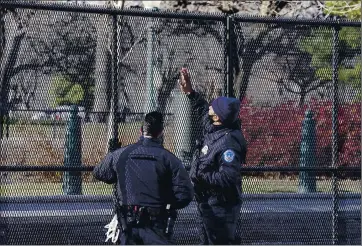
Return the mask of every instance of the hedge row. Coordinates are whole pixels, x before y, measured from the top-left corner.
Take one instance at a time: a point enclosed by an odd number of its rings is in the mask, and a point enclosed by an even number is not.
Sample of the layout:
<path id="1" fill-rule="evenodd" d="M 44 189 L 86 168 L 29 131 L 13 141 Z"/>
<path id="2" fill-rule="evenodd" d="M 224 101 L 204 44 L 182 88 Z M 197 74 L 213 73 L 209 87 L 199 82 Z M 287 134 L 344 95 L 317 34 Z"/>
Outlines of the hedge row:
<path id="1" fill-rule="evenodd" d="M 255 106 L 251 100 L 244 100 L 242 104 L 240 115 L 242 122 L 242 129 L 245 135 L 248 145 L 247 161 L 246 165 L 251 166 L 299 166 L 301 136 L 302 122 L 305 116 L 305 112 L 309 107 L 314 113 L 314 118 L 316 122 L 316 133 L 317 137 L 316 152 L 317 166 L 330 166 L 332 162 L 332 102 L 328 101 L 312 101 L 308 106 L 300 107 L 293 102 L 289 102 L 273 107 L 263 107 Z M 354 103 L 346 105 L 340 105 L 338 109 L 338 152 L 339 156 L 338 165 L 347 166 L 359 166 L 361 162 L 361 103 Z"/>

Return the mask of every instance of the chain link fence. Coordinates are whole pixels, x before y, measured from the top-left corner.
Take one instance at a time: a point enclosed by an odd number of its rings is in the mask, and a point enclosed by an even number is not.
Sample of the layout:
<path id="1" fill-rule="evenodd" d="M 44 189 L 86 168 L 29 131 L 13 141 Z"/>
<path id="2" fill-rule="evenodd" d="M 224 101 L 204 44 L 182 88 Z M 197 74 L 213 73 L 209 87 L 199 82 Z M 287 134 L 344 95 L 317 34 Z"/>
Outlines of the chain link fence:
<path id="1" fill-rule="evenodd" d="M 195 88 L 209 101 L 221 95 L 238 97 L 242 102 L 240 113 L 242 128 L 248 144 L 247 163 L 242 167 L 243 185 L 243 200 L 237 232 L 237 244 L 360 244 L 361 110 L 361 22 L 276 19 L 230 15 L 180 13 L 129 9 L 123 10 L 107 8 L 53 4 L 38 4 L 2 1 L 0 5 L 1 71 L 0 104 L 0 154 L 1 196 L 0 241 L 4 244 L 101 244 L 105 238 L 104 226 L 110 222 L 112 214 L 112 187 L 97 181 L 91 176 L 91 169 L 111 150 L 138 140 L 143 115 L 152 110 L 159 110 L 166 115 L 165 147 L 181 159 L 188 168 L 195 141 L 201 132 L 188 102 L 177 86 L 180 67 L 188 67 Z M 195 204 L 181 210 L 175 229 L 175 239 L 178 244 L 197 244 L 199 235 L 195 218 L 197 214 Z M 71 188 L 76 179 L 78 189 Z"/>

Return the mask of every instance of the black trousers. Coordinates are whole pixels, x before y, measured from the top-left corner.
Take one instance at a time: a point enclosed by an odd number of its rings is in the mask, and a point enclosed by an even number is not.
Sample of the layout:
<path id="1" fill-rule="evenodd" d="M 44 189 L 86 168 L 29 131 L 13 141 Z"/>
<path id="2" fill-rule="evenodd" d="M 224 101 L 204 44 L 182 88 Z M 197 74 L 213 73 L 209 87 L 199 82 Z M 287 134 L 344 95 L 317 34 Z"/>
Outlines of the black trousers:
<path id="1" fill-rule="evenodd" d="M 149 226 L 138 226 L 136 225 L 130 226 L 129 232 L 126 234 L 122 234 L 120 240 L 120 244 L 123 245 L 169 245 L 176 244 L 169 237 L 165 235 L 164 231 L 165 227 L 164 223 L 158 223 L 156 222 Z"/>
<path id="2" fill-rule="evenodd" d="M 230 205 L 220 206 L 214 205 L 210 206 L 207 202 L 203 203 L 198 203 L 199 219 L 199 231 L 201 239 L 200 245 L 229 245 L 236 244 L 235 239 L 235 235 L 236 229 L 240 214 L 241 205 Z"/>

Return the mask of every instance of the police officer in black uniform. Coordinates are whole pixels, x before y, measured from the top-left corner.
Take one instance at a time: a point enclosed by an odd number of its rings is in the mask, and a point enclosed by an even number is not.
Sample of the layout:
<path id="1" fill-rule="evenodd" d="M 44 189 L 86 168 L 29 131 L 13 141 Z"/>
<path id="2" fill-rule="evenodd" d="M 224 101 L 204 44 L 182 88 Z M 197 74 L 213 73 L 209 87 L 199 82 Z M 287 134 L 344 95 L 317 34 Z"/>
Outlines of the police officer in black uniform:
<path id="1" fill-rule="evenodd" d="M 118 220 L 122 226 L 121 245 L 140 244 L 173 244 L 170 236 L 171 230 L 170 220 L 176 220 L 176 210 L 181 209 L 189 205 L 194 196 L 192 184 L 190 179 L 181 161 L 163 147 L 163 115 L 157 111 L 146 114 L 143 127 L 143 135 L 137 143 L 126 146 L 108 154 L 100 164 L 96 166 L 93 172 L 95 178 L 109 184 L 117 183 L 117 197 L 120 204 L 120 212 L 117 212 Z"/>
<path id="2" fill-rule="evenodd" d="M 181 89 L 191 101 L 192 108 L 200 118 L 203 130 L 203 137 L 198 142 L 191 166 L 190 175 L 192 181 L 194 185 L 195 196 L 198 203 L 198 209 L 200 214 L 202 235 L 202 244 L 235 244 L 235 234 L 237 222 L 239 218 L 241 205 L 241 177 L 240 173 L 241 165 L 245 163 L 246 151 L 246 142 L 242 133 L 240 121 L 238 117 L 240 108 L 240 101 L 234 98 L 218 97 L 209 105 L 198 93 L 193 90 L 187 70 L 183 68 L 181 71 L 181 76 L 180 83 Z"/>

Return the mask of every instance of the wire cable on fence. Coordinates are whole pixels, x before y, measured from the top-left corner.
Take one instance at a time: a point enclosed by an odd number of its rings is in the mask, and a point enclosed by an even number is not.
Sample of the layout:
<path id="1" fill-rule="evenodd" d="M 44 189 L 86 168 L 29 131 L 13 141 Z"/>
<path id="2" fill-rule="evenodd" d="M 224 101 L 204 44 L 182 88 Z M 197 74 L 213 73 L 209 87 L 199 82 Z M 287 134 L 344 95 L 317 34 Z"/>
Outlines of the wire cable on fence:
<path id="1" fill-rule="evenodd" d="M 241 173 L 256 172 L 299 172 L 303 171 L 310 172 L 329 172 L 333 173 L 340 172 L 361 172 L 361 167 L 241 167 Z M 51 172 L 56 171 L 54 172 L 73 171 L 82 171 L 86 172 L 93 171 L 94 166 L 77 166 L 73 167 L 57 166 L 17 166 L 13 165 L 11 166 L 0 166 L 0 172 L 23 172 L 42 171 L 46 172 L 47 171 Z"/>

